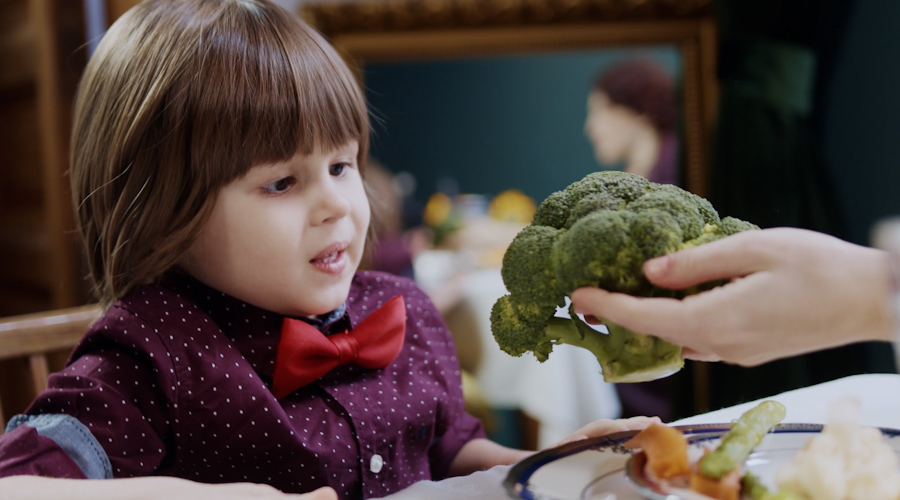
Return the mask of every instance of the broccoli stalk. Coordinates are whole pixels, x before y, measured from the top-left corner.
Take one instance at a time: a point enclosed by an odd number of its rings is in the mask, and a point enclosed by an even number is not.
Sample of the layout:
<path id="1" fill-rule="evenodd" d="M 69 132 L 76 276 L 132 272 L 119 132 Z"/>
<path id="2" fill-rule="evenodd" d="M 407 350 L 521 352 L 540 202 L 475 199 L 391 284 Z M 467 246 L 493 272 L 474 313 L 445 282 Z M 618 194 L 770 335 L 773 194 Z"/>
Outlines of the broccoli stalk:
<path id="1" fill-rule="evenodd" d="M 605 381 L 623 383 L 657 379 L 673 374 L 682 368 L 681 348 L 657 338 L 632 332 L 614 323 L 604 322 L 609 332 L 605 335 L 583 322 L 570 309 L 570 318 L 554 316 L 555 308 L 518 309 L 508 294 L 497 301 L 492 309 L 491 320 L 494 335 L 502 349 L 510 355 L 516 356 L 531 351 L 541 363 L 547 359 L 554 346 L 561 344 L 566 344 L 586 349 L 593 353 L 599 362 Z"/>
<path id="2" fill-rule="evenodd" d="M 617 324 L 599 319 L 608 329 L 608 334 L 600 333 L 578 319 L 573 319 L 569 322 L 575 325 L 582 338 L 582 343 L 595 354 L 600 364 L 605 380 L 618 383 L 642 382 L 667 377 L 679 371 L 684 365 L 680 347 L 658 338 L 633 332 Z"/>
<path id="3" fill-rule="evenodd" d="M 540 361 L 545 361 L 556 344 L 566 343 L 590 350 L 600 362 L 604 378 L 607 382 L 640 382 L 668 376 L 684 366 L 680 348 L 657 338 L 638 334 L 613 323 L 605 322 L 610 334 L 597 332 L 574 316 L 570 319 L 555 317 L 556 306 L 563 304 L 570 293 L 579 287 L 592 286 L 639 296 L 666 296 L 679 298 L 722 283 L 712 283 L 686 290 L 665 290 L 651 284 L 643 275 L 642 265 L 648 259 L 715 240 L 757 226 L 731 217 L 721 218 L 708 201 L 676 186 L 654 184 L 639 176 L 615 171 L 594 173 L 549 196 L 537 209 L 533 221 L 516 236 L 505 254 L 501 273 L 509 294 L 496 302 L 491 315 L 492 330 L 499 347 L 515 357 L 531 351 Z"/>

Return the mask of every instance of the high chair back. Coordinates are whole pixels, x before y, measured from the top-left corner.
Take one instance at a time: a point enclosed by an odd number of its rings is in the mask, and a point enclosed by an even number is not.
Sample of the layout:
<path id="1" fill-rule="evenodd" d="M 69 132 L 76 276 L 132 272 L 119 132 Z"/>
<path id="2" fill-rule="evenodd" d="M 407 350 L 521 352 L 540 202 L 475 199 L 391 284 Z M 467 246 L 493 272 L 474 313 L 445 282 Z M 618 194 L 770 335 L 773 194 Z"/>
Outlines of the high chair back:
<path id="1" fill-rule="evenodd" d="M 0 360 L 19 358 L 27 359 L 27 375 L 13 380 L 2 380 L 0 383 L 12 383 L 30 386 L 30 400 L 47 387 L 50 370 L 48 355 L 62 351 L 69 351 L 75 346 L 89 326 L 101 316 L 103 310 L 97 305 L 84 306 L 9 317 L 0 319 Z M 8 415 L 4 415 L 2 401 L 0 397 L 0 434 L 4 430 Z"/>

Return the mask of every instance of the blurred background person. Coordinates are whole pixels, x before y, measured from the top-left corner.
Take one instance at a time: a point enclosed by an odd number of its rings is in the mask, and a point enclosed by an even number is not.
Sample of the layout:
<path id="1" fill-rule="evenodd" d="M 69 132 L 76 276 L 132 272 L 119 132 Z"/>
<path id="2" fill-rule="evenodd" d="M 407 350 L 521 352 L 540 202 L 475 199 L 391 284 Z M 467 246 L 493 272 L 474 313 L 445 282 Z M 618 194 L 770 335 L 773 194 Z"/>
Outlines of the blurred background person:
<path id="1" fill-rule="evenodd" d="M 625 171 L 643 176 L 656 183 L 678 184 L 679 180 L 678 164 L 679 148 L 676 127 L 678 111 L 675 85 L 672 77 L 662 65 L 649 58 L 639 58 L 618 63 L 597 75 L 588 98 L 585 133 L 592 144 L 597 161 L 603 165 L 613 167 L 621 166 Z"/>

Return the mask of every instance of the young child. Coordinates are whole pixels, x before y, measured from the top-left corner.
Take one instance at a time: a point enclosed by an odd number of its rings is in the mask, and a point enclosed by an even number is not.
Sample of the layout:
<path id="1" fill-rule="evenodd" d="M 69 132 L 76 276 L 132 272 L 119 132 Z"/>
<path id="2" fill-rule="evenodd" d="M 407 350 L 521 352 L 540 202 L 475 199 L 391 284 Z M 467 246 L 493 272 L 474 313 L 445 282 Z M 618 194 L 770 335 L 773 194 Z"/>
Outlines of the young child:
<path id="1" fill-rule="evenodd" d="M 259 489 L 243 485 L 216 489 L 216 497 L 313 492 L 308 498 L 380 498 L 418 481 L 444 478 L 517 461 L 528 453 L 488 442 L 478 421 L 465 413 L 453 343 L 436 309 L 412 281 L 381 273 L 356 273 L 368 232 L 370 213 L 363 180 L 369 128 L 365 100 L 349 69 L 321 37 L 295 17 L 265 0 L 148 0 L 128 12 L 107 33 L 87 67 L 77 94 L 71 176 L 79 226 L 97 293 L 108 309 L 75 349 L 68 365 L 22 415 L 12 418 L 0 446 L 0 490 L 58 492 L 62 498 L 202 497 L 203 483 L 255 483 L 275 487 Z M 600 422 L 584 435 L 647 425 L 647 419 L 624 422 Z M 48 478 L 144 478 L 130 481 L 62 481 Z"/>

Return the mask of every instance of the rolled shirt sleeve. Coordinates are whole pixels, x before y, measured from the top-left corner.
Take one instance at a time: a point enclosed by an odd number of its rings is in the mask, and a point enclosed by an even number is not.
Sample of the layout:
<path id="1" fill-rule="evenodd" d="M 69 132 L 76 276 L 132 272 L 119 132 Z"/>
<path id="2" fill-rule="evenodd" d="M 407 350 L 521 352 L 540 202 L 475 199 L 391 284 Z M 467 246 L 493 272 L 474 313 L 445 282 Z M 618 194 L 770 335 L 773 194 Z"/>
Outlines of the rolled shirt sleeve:
<path id="1" fill-rule="evenodd" d="M 73 417 L 63 414 L 43 414 L 41 415 L 17 415 L 11 419 L 6 429 L 6 434 L 0 437 L 0 477 L 15 475 L 36 475 L 69 478 L 108 479 L 113 477 L 111 464 L 105 451 L 86 426 Z"/>
<path id="2" fill-rule="evenodd" d="M 33 474 L 51 477 L 81 477 L 95 479 L 117 477 L 147 476 L 156 472 L 169 453 L 173 422 L 177 417 L 177 406 L 159 374 L 170 372 L 170 356 L 164 351 L 157 352 L 160 342 L 130 342 L 126 332 L 142 330 L 139 319 L 121 311 L 101 320 L 77 347 L 67 367 L 50 377 L 48 388 L 38 395 L 23 415 L 16 416 L 10 421 L 7 434 L 0 436 L 0 475 Z M 148 332 L 140 337 L 150 340 L 155 333 Z"/>

